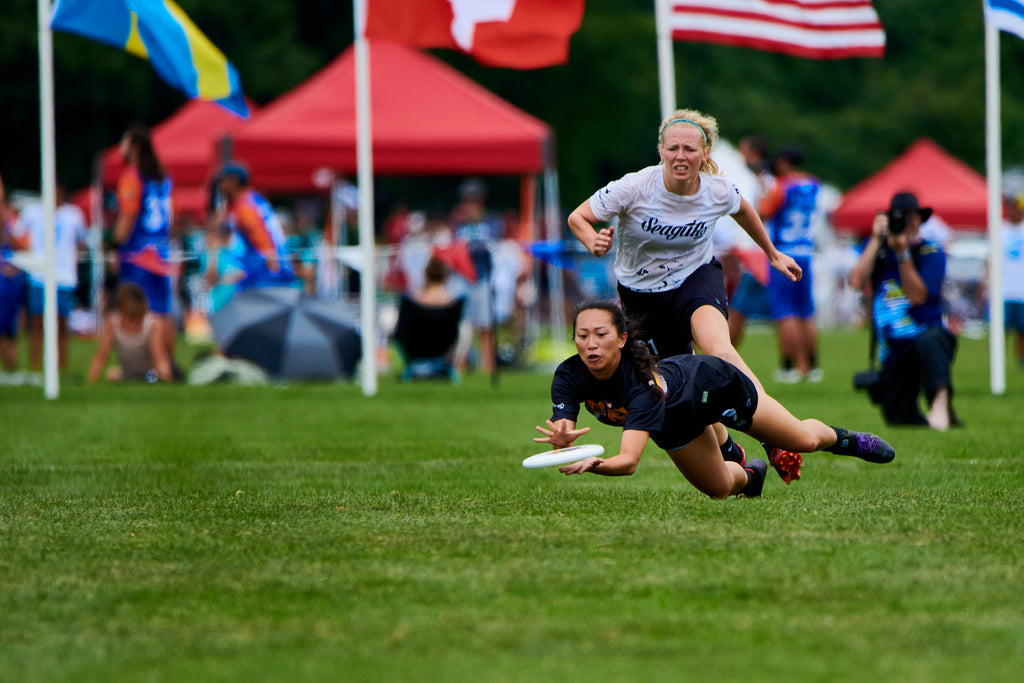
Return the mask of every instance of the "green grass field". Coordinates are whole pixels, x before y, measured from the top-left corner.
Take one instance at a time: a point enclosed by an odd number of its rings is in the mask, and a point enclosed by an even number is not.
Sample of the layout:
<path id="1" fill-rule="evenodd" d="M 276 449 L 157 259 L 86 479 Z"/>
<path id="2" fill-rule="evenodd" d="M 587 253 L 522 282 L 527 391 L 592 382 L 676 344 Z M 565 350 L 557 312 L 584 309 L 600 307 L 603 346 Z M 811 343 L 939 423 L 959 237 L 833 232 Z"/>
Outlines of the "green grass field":
<path id="1" fill-rule="evenodd" d="M 895 462 L 882 466 L 820 453 L 806 457 L 802 479 L 788 487 L 771 471 L 762 499 L 708 500 L 690 487 L 652 443 L 633 478 L 564 477 L 552 469 L 524 470 L 519 462 L 536 450 L 533 427 L 548 416 L 548 374 L 503 374 L 496 389 L 483 377 L 469 375 L 461 386 L 398 383 L 383 376 L 378 396 L 364 399 L 357 384 L 296 384 L 283 387 L 83 386 L 80 381 L 92 344 L 76 343 L 74 367 L 57 401 L 44 401 L 41 388 L 0 388 L 0 681 L 721 681 L 1018 681 L 1024 667 L 1024 374 L 1010 363 L 1006 396 L 990 396 L 987 341 L 963 340 L 955 369 L 958 408 L 968 427 L 946 433 L 885 427 L 873 405 L 851 388 L 851 375 L 865 364 L 866 334 L 836 331 L 822 337 L 823 385 L 778 386 L 770 380 L 776 356 L 774 334 L 752 334 L 740 350 L 771 392 L 796 414 L 881 433 L 898 449 Z M 615 449 L 619 433 L 586 418 L 594 430 L 582 440 Z"/>

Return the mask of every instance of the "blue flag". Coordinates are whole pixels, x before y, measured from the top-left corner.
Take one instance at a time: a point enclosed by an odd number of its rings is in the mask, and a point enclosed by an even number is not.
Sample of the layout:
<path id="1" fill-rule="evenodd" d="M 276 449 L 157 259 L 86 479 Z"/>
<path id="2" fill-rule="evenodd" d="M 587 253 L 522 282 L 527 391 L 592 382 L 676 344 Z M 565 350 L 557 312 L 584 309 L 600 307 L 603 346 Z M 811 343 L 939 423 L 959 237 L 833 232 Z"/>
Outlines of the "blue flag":
<path id="1" fill-rule="evenodd" d="M 985 18 L 987 23 L 1002 31 L 1012 33 L 1024 40 L 1024 0 L 985 0 Z"/>
<path id="2" fill-rule="evenodd" d="M 248 115 L 237 72 L 224 56 L 172 0 L 56 0 L 50 29 L 76 34 L 126 51 L 149 61 L 156 72 L 168 83 L 193 98 L 215 101 L 243 117 Z"/>

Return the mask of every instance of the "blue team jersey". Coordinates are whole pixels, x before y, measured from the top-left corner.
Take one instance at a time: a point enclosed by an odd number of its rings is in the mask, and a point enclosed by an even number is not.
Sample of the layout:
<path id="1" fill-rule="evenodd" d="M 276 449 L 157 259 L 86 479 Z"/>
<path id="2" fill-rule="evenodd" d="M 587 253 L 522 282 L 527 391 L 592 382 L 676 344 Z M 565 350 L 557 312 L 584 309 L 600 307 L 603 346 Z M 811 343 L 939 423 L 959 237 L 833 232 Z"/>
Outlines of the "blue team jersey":
<path id="1" fill-rule="evenodd" d="M 238 285 L 242 288 L 292 283 L 295 278 L 290 262 L 283 229 L 269 202 L 255 191 L 247 189 L 229 210 L 228 223 L 240 240 L 241 250 L 237 257 L 247 277 Z M 270 269 L 266 256 L 269 252 L 275 255 L 278 268 L 276 272 Z"/>
<path id="2" fill-rule="evenodd" d="M 813 255 L 815 245 L 812 230 L 812 222 L 817 208 L 820 185 L 818 180 L 810 176 L 780 179 L 782 198 L 781 206 L 767 222 L 772 241 L 779 250 L 789 255 Z"/>
<path id="3" fill-rule="evenodd" d="M 169 237 L 172 212 L 171 199 L 172 183 L 169 177 L 159 180 L 141 178 L 136 170 L 130 169 L 119 182 L 118 193 L 122 211 L 129 210 L 137 210 L 137 216 L 130 235 L 126 241 L 119 246 L 119 252 L 124 255 L 140 251 L 147 246 L 153 246 L 162 258 L 167 259 L 169 255 Z"/>

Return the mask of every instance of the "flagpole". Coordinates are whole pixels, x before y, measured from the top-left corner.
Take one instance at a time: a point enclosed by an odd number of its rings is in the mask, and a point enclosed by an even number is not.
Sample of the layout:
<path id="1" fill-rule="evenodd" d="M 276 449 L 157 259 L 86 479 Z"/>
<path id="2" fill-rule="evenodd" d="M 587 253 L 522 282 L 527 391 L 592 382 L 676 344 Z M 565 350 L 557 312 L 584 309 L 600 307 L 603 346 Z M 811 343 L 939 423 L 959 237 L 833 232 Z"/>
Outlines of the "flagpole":
<path id="1" fill-rule="evenodd" d="M 56 180 L 52 37 L 49 25 L 50 17 L 49 3 L 45 0 L 38 0 L 38 33 L 40 101 L 41 183 L 44 232 L 44 396 L 50 400 L 59 396 L 58 355 L 57 336 L 58 332 L 55 261 L 55 206 Z"/>
<path id="2" fill-rule="evenodd" d="M 356 93 L 357 133 L 357 185 L 359 201 L 358 216 L 358 230 L 361 249 L 360 295 L 362 356 L 362 387 L 364 396 L 374 396 L 377 392 L 376 335 L 376 297 L 374 223 L 371 96 L 370 85 L 370 59 L 368 42 L 364 35 L 366 12 L 366 0 L 354 0 Z"/>
<path id="3" fill-rule="evenodd" d="M 662 119 L 666 118 L 676 110 L 674 60 L 671 30 L 669 24 L 669 13 L 668 0 L 655 0 L 656 27 L 660 101 Z"/>
<path id="4" fill-rule="evenodd" d="M 986 168 L 988 195 L 989 266 L 989 306 L 990 326 L 989 331 L 990 383 L 992 395 L 1002 395 L 1005 391 L 1005 347 L 1002 278 L 1002 257 L 1001 162 L 1001 102 L 1000 85 L 999 30 L 991 21 L 985 21 L 986 86 Z"/>

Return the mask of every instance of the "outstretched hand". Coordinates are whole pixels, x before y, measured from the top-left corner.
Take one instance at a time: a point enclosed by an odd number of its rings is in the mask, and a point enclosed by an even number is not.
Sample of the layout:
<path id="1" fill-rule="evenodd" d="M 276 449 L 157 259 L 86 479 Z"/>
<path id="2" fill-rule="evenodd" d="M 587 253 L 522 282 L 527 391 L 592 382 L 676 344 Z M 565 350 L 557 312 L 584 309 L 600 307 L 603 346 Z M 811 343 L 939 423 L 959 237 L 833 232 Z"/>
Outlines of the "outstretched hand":
<path id="1" fill-rule="evenodd" d="M 770 259 L 770 265 L 776 270 L 784 274 L 789 280 L 794 282 L 799 281 L 802 277 L 802 269 L 792 257 L 781 252 L 776 252 L 776 256 Z"/>
<path id="2" fill-rule="evenodd" d="M 567 475 L 578 474 L 582 474 L 593 470 L 601 463 L 605 460 L 599 457 L 590 457 L 564 466 L 559 468 L 559 472 Z"/>
<path id="3" fill-rule="evenodd" d="M 545 421 L 549 428 L 547 429 L 537 425 L 536 430 L 545 436 L 541 437 L 535 437 L 532 441 L 540 443 L 549 443 L 554 449 L 571 447 L 576 439 L 590 431 L 590 427 L 585 427 L 578 429 L 570 429 L 567 423 L 561 420 L 556 424 L 549 419 Z"/>

